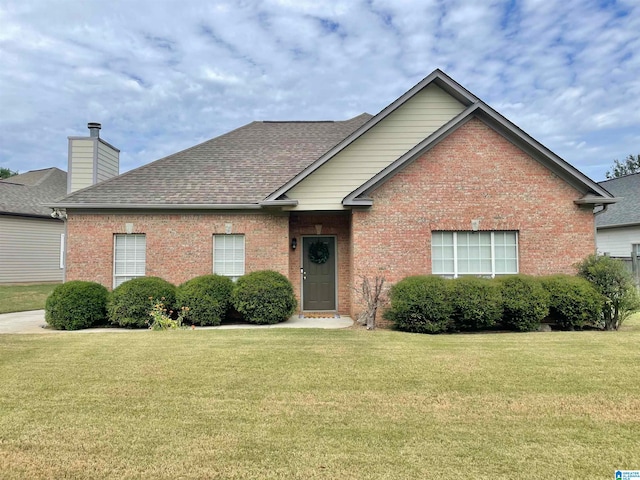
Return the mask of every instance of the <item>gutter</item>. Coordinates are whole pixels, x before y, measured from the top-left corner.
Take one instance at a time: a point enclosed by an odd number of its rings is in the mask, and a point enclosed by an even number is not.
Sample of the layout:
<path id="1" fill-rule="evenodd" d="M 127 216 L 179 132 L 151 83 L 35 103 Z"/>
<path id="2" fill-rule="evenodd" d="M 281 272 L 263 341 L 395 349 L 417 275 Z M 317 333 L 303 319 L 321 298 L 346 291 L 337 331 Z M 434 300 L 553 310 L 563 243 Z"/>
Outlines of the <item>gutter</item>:
<path id="1" fill-rule="evenodd" d="M 7 212 L 0 212 L 0 216 L 7 216 L 20 217 L 27 218 L 42 219 L 46 220 L 57 219 L 56 217 L 52 217 L 51 215 L 31 214 L 27 213 Z"/>
<path id="2" fill-rule="evenodd" d="M 250 204 L 115 204 L 111 203 L 99 204 L 58 203 L 46 205 L 54 209 L 77 209 L 84 210 L 88 209 L 105 210 L 128 210 L 132 209 L 145 210 L 179 210 L 183 209 L 188 210 L 258 210 L 263 207 L 259 204 L 254 203 Z"/>
<path id="3" fill-rule="evenodd" d="M 600 230 L 607 229 L 623 228 L 628 227 L 636 227 L 640 226 L 640 222 L 633 222 L 629 223 L 619 224 L 610 225 L 596 226 L 596 228 Z M 605 211 L 606 209 L 606 208 L 602 210 L 595 213 L 595 215 L 597 215 Z"/>
<path id="4" fill-rule="evenodd" d="M 605 211 L 608 205 L 616 203 L 621 199 L 613 197 L 611 198 L 589 196 L 573 201 L 577 205 L 591 205 L 596 206 L 600 205 L 603 206 L 603 210 L 594 213 L 598 214 Z"/>
<path id="5" fill-rule="evenodd" d="M 286 199 L 288 200 L 265 200 L 258 203 L 262 207 L 294 207 L 298 205 L 298 200 Z"/>

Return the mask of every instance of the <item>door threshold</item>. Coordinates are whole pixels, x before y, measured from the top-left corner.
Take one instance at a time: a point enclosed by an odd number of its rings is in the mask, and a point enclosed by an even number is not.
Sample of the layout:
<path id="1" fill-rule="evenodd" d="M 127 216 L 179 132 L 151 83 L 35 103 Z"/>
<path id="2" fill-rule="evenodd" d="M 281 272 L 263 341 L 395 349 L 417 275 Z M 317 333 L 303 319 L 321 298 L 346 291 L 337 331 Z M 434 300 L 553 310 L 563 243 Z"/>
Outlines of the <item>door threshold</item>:
<path id="1" fill-rule="evenodd" d="M 299 313 L 299 318 L 341 318 L 339 313 L 335 311 L 306 311 Z"/>

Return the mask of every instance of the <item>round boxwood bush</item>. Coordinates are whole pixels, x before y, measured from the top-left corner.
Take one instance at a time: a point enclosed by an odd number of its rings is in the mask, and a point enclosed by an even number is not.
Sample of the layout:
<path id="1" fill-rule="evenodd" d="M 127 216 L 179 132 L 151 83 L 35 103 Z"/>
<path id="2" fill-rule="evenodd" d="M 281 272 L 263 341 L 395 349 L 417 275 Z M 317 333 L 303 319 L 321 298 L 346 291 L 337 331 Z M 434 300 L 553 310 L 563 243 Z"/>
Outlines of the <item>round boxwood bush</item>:
<path id="1" fill-rule="evenodd" d="M 453 308 L 452 316 L 454 325 L 457 330 L 468 331 L 476 331 L 491 328 L 498 324 L 502 317 L 502 298 L 500 286 L 495 280 L 475 277 L 461 277 L 451 281 L 452 290 L 451 301 Z"/>
<path id="2" fill-rule="evenodd" d="M 534 331 L 539 329 L 541 322 L 549 314 L 549 296 L 546 290 L 543 288 L 539 279 L 523 275 L 514 275 L 499 278 L 503 301 L 503 325 L 508 328 L 518 331 Z"/>
<path id="3" fill-rule="evenodd" d="M 450 299 L 451 293 L 451 281 L 435 276 L 412 276 L 401 280 L 390 289 L 390 307 L 383 316 L 394 323 L 397 329 L 410 332 L 421 333 L 439 333 L 448 331 L 453 328 L 452 318 L 453 310 Z"/>
<path id="4" fill-rule="evenodd" d="M 165 280 L 158 277 L 140 277 L 125 282 L 114 289 L 108 304 L 108 313 L 109 319 L 113 324 L 128 328 L 146 328 L 151 318 L 149 314 L 153 303 L 162 302 L 168 311 L 174 309 L 175 301 L 175 286 Z"/>
<path id="5" fill-rule="evenodd" d="M 294 312 L 297 306 L 297 301 L 295 297 L 292 284 L 285 276 L 277 272 L 269 270 L 251 272 L 239 278 L 232 292 L 232 305 L 242 316 L 248 322 L 259 324 L 273 324 L 287 320 Z"/>
<path id="6" fill-rule="evenodd" d="M 219 325 L 226 315 L 230 305 L 233 283 L 230 278 L 218 275 L 206 275 L 194 278 L 180 285 L 176 290 L 176 304 L 177 308 L 188 307 L 184 315 L 184 322 L 188 324 L 207 325 Z"/>
<path id="7" fill-rule="evenodd" d="M 583 278 L 566 275 L 555 275 L 541 278 L 542 285 L 549 294 L 549 317 L 559 326 L 564 329 L 579 329 L 587 325 L 596 325 L 599 321 L 602 310 L 603 298 L 589 281 Z"/>
<path id="8" fill-rule="evenodd" d="M 102 285 L 94 282 L 84 281 L 70 281 L 56 287 L 48 297 L 45 304 L 45 318 L 47 323 L 55 329 L 64 330 L 76 330 L 86 328 L 102 322 L 106 319 L 106 308 L 108 296 L 108 290 Z"/>

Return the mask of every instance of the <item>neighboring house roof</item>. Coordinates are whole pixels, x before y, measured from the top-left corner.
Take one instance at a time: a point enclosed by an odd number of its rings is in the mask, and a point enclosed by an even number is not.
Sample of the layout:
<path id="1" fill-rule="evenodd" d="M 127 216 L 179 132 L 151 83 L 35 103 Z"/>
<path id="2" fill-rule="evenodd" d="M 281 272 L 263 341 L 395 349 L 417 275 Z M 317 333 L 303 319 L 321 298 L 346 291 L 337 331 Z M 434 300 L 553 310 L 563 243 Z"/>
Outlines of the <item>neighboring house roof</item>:
<path id="1" fill-rule="evenodd" d="M 25 216 L 38 216 L 51 218 L 51 208 L 43 205 L 58 200 L 67 193 L 67 173 L 55 167 L 39 170 L 35 170 L 13 176 L 0 181 L 0 214 L 9 214 Z"/>
<path id="2" fill-rule="evenodd" d="M 596 228 L 618 227 L 632 225 L 640 225 L 640 173 L 636 173 L 598 183 L 605 189 L 619 199 L 616 204 L 608 206 L 607 210 L 596 216 Z"/>
<path id="3" fill-rule="evenodd" d="M 370 114 L 362 114 L 349 120 L 304 122 L 292 121 L 271 121 L 253 122 L 228 133 L 93 186 L 73 193 L 63 200 L 59 206 L 79 206 L 84 204 L 117 206 L 188 205 L 246 205 L 258 203 L 371 118 Z"/>
<path id="4" fill-rule="evenodd" d="M 287 193 L 431 84 L 435 85 L 464 105 L 464 110 L 412 148 L 350 193 L 346 192 L 341 204 L 349 206 L 371 206 L 370 192 L 472 118 L 480 119 L 582 193 L 583 197 L 575 202 L 588 205 L 612 203 L 616 201 L 610 193 L 549 150 L 483 102 L 440 70 L 436 70 L 375 116 L 363 114 L 350 120 L 338 122 L 254 122 L 231 132 L 96 185 L 73 193 L 54 206 L 65 208 L 163 208 L 174 206 L 185 208 L 256 208 L 273 205 L 296 205 L 298 200 L 288 198 Z"/>

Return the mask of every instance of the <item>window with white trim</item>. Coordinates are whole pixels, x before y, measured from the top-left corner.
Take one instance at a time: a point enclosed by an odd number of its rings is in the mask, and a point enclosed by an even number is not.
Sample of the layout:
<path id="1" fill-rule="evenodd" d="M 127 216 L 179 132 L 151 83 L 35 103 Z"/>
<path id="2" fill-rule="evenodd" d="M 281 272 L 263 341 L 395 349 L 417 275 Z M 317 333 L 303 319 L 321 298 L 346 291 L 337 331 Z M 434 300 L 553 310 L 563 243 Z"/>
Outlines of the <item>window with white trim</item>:
<path id="1" fill-rule="evenodd" d="M 126 281 L 135 278 L 145 276 L 146 254 L 146 238 L 145 234 L 116 234 L 114 237 L 114 277 L 113 284 L 114 288 Z"/>
<path id="2" fill-rule="evenodd" d="M 480 232 L 464 231 L 455 232 L 447 231 L 433 231 L 432 236 L 432 274 L 456 277 L 464 275 L 492 276 L 518 273 L 518 237 L 516 231 L 484 231 Z"/>
<path id="3" fill-rule="evenodd" d="M 244 235 L 228 235 L 214 235 L 213 256 L 213 273 L 216 274 L 230 277 L 234 281 L 245 273 L 245 239 Z"/>

